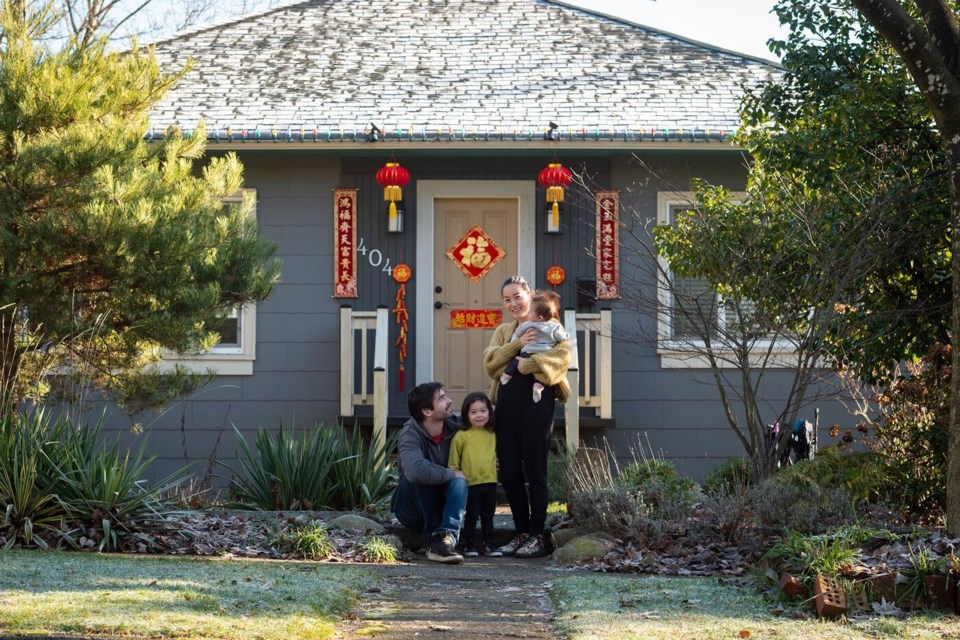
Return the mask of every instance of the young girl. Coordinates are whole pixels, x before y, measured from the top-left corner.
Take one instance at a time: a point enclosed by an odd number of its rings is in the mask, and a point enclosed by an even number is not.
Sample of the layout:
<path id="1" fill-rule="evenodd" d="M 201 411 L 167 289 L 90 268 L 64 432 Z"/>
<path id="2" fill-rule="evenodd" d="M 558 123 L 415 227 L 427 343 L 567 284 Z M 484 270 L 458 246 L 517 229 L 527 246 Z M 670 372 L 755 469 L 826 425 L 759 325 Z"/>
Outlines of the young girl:
<path id="1" fill-rule="evenodd" d="M 491 401 L 484 392 L 471 392 L 464 400 L 461 412 L 461 422 L 465 427 L 454 436 L 449 455 L 449 468 L 464 472 L 469 487 L 466 511 L 461 537 L 464 543 L 464 556 L 476 557 L 481 553 L 486 556 L 499 557 L 504 555 L 491 546 L 493 539 L 493 520 L 497 499 L 496 439 L 494 431 L 494 416 Z M 478 545 L 475 531 L 478 515 L 481 523 L 481 535 Z"/>

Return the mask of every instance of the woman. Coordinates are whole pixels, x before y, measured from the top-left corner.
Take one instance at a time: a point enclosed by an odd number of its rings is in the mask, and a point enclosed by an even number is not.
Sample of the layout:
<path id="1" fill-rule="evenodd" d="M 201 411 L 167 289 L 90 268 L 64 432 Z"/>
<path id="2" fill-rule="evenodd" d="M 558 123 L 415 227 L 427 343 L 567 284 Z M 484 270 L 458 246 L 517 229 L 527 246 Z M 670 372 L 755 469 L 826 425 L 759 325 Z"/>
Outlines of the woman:
<path id="1" fill-rule="evenodd" d="M 566 379 L 570 358 L 570 342 L 562 341 L 549 351 L 533 354 L 518 363 L 519 375 L 514 376 L 507 385 L 501 386 L 500 378 L 509 364 L 517 357 L 523 347 L 537 339 L 537 331 L 531 328 L 519 336 L 513 336 L 518 324 L 527 318 L 534 295 L 526 281 L 520 276 L 512 276 L 503 283 L 501 291 L 505 308 L 514 320 L 498 327 L 484 355 L 485 370 L 493 381 L 489 396 L 495 404 L 496 446 L 502 484 L 511 509 L 517 534 L 513 540 L 498 550 L 504 554 L 527 558 L 545 555 L 549 551 L 543 535 L 548 502 L 547 487 L 547 461 L 556 401 L 565 402 L 570 392 Z M 533 385 L 538 381 L 545 386 L 538 402 L 534 402 Z"/>

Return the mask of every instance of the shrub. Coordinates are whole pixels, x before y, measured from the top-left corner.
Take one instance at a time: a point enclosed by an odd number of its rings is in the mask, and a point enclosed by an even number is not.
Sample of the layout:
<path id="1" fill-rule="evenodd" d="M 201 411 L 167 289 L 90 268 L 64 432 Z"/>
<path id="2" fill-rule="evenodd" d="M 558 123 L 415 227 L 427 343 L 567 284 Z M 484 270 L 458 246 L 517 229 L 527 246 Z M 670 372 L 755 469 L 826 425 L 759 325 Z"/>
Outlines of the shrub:
<path id="1" fill-rule="evenodd" d="M 678 520 L 686 517 L 696 498 L 696 484 L 692 479 L 680 476 L 668 461 L 654 458 L 640 462 L 636 462 L 623 468 L 615 480 L 616 484 L 634 492 L 639 492 L 655 518 L 667 520 Z"/>
<path id="2" fill-rule="evenodd" d="M 571 491 L 568 504 L 568 508 L 579 529 L 589 532 L 606 532 L 618 538 L 640 540 L 644 539 L 650 531 L 651 523 L 648 517 L 649 511 L 640 493 L 618 485 L 579 488 Z"/>
<path id="3" fill-rule="evenodd" d="M 724 493 L 731 494 L 739 493 L 741 489 L 751 486 L 753 482 L 753 467 L 749 459 L 742 457 L 731 457 L 708 475 L 702 485 L 703 493 L 710 495 L 716 495 Z"/>
<path id="4" fill-rule="evenodd" d="M 294 434 L 281 425 L 276 435 L 264 429 L 258 430 L 255 442 L 256 455 L 239 431 L 235 429 L 240 448 L 239 471 L 223 463 L 219 463 L 234 472 L 230 480 L 233 491 L 232 507 L 268 510 L 331 510 L 378 509 L 385 507 L 396 481 L 396 474 L 387 453 L 395 448 L 399 433 L 393 435 L 382 448 L 366 448 L 358 429 L 348 438 L 341 427 L 321 424 L 306 433 Z"/>
<path id="5" fill-rule="evenodd" d="M 0 421 L 0 506 L 3 516 L 0 526 L 0 532 L 6 538 L 5 547 L 10 548 L 18 542 L 46 547 L 46 542 L 34 535 L 42 530 L 58 531 L 60 521 L 65 515 L 62 507 L 55 497 L 55 476 L 43 451 L 47 433 L 47 425 L 42 413 L 25 416 L 15 423 L 10 415 Z"/>
<path id="6" fill-rule="evenodd" d="M 888 493 L 888 498 L 896 501 L 907 511 L 917 515 L 935 514 L 941 512 L 945 504 L 951 376 L 951 345 L 934 344 L 918 363 L 907 365 L 908 375 L 892 381 L 876 399 L 882 416 L 872 428 L 861 426 L 860 431 L 868 434 L 864 441 L 865 446 L 881 455 L 886 463 L 890 486 L 897 491 Z M 853 440 L 851 434 L 844 436 L 845 441 Z"/>
<path id="7" fill-rule="evenodd" d="M 842 489 L 822 489 L 800 477 L 778 474 L 760 484 L 752 490 L 754 512 L 760 524 L 782 530 L 789 530 L 807 534 L 819 533 L 852 520 L 855 515 L 849 493 Z"/>
<path id="8" fill-rule="evenodd" d="M 153 458 L 144 458 L 145 440 L 132 456 L 129 450 L 122 454 L 118 441 L 99 444 L 102 422 L 98 422 L 94 426 L 83 429 L 67 429 L 58 445 L 57 488 L 59 499 L 73 524 L 80 527 L 80 532 L 98 541 L 99 550 L 118 550 L 126 536 L 165 528 L 164 514 L 171 510 L 171 500 L 160 497 L 169 493 L 187 477 L 188 468 L 184 467 L 149 487 L 143 479 Z M 72 533 L 64 533 L 68 538 L 73 539 Z"/>
<path id="9" fill-rule="evenodd" d="M 880 454 L 871 451 L 845 452 L 837 447 L 826 447 L 818 451 L 816 458 L 812 460 L 804 460 L 783 469 L 778 474 L 784 478 L 790 477 L 825 490 L 842 489 L 849 494 L 854 505 L 862 502 L 873 503 L 889 491 L 890 486 L 888 471 L 884 468 Z"/>
<path id="10" fill-rule="evenodd" d="M 334 488 L 329 507 L 336 510 L 351 510 L 360 509 L 377 512 L 388 510 L 390 497 L 397 482 L 397 473 L 388 456 L 390 451 L 395 451 L 399 435 L 399 430 L 386 439 L 383 445 L 365 447 L 360 428 L 354 428 L 350 437 L 347 437 L 342 429 L 332 429 L 337 461 L 333 465 Z"/>
<path id="11" fill-rule="evenodd" d="M 149 486 L 142 480 L 152 459 L 143 458 L 144 443 L 136 454 L 121 453 L 118 442 L 101 442 L 102 421 L 91 426 L 75 427 L 70 420 L 51 420 L 42 411 L 22 416 L 15 424 L 10 416 L 0 422 L 0 501 L 5 515 L 0 528 L 9 547 L 19 542 L 47 546 L 36 534 L 42 531 L 54 534 L 75 547 L 78 534 L 98 541 L 100 550 L 118 549 L 127 537 L 164 527 L 164 515 L 170 510 L 161 495 L 169 491 L 186 476 L 186 469 L 181 469 L 160 482 Z"/>

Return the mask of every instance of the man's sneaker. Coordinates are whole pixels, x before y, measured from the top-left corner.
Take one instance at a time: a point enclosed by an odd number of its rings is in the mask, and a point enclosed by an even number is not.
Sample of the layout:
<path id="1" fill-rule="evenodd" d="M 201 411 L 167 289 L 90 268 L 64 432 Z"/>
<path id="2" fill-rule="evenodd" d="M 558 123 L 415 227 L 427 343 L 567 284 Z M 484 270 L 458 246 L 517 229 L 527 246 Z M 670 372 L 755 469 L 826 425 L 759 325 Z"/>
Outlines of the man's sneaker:
<path id="1" fill-rule="evenodd" d="M 502 556 L 513 556 L 521 546 L 526 542 L 529 537 L 529 535 L 525 533 L 519 533 L 508 543 L 496 549 L 501 553 Z"/>
<path id="2" fill-rule="evenodd" d="M 427 558 L 432 561 L 443 563 L 462 563 L 464 559 L 454 548 L 453 537 L 448 533 L 432 537 L 427 552 Z"/>
<path id="3" fill-rule="evenodd" d="M 463 555 L 466 557 L 478 557 L 479 555 L 477 548 L 471 545 L 465 547 Z"/>
<path id="4" fill-rule="evenodd" d="M 516 550 L 515 556 L 518 558 L 533 558 L 547 555 L 548 551 L 542 535 L 540 536 L 529 536 L 522 546 Z"/>
<path id="5" fill-rule="evenodd" d="M 503 557 L 503 552 L 496 548 L 492 548 L 488 546 L 484 545 L 482 551 L 482 555 L 486 557 Z"/>

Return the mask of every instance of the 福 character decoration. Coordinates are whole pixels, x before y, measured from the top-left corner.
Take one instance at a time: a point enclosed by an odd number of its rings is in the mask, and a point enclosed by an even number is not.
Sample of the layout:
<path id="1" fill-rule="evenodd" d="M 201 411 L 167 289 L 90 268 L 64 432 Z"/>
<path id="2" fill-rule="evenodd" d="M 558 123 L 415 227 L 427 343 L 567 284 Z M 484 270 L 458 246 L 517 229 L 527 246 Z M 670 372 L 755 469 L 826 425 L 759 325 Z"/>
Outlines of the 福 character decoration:
<path id="1" fill-rule="evenodd" d="M 401 391 L 405 391 L 405 360 L 407 348 L 407 325 L 408 315 L 405 305 L 405 284 L 412 277 L 412 269 L 407 265 L 402 263 L 393 268 L 392 277 L 400 285 L 395 298 L 396 305 L 393 310 L 399 327 L 398 336 L 395 342 L 398 350 L 398 386 Z"/>

